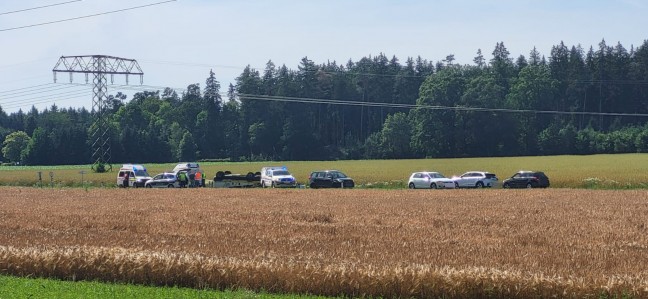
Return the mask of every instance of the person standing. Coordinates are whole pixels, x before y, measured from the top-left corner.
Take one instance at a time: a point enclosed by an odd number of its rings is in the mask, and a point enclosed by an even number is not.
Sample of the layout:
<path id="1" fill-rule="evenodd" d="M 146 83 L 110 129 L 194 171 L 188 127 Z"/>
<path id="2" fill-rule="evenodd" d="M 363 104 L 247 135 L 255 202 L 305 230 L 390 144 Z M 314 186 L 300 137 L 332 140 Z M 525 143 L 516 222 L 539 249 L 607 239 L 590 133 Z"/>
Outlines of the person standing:
<path id="1" fill-rule="evenodd" d="M 197 171 L 199 172 L 196 172 L 195 176 L 194 180 L 195 178 L 196 186 L 198 187 L 202 187 L 203 183 L 202 185 L 202 176 L 201 172 Z"/>
<path id="2" fill-rule="evenodd" d="M 129 187 L 130 179 L 130 173 L 128 172 L 126 172 L 123 177 L 123 186 L 124 188 L 128 188 Z"/>
<path id="3" fill-rule="evenodd" d="M 185 188 L 187 184 L 187 177 L 186 172 L 182 171 L 183 172 L 179 172 L 178 176 L 180 187 L 181 188 Z"/>
<path id="4" fill-rule="evenodd" d="M 191 172 L 189 174 L 189 186 L 191 187 L 195 187 L 195 173 Z"/>

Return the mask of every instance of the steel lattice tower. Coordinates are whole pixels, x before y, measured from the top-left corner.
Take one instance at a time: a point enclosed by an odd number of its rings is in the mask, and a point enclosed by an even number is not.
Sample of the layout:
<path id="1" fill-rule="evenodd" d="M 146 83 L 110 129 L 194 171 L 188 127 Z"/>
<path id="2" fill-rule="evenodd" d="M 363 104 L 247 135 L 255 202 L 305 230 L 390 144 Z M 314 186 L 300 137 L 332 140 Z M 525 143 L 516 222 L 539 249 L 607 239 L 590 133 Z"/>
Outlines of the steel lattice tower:
<path id="1" fill-rule="evenodd" d="M 85 80 L 88 84 L 89 75 L 93 75 L 93 81 L 92 114 L 94 118 L 93 124 L 90 128 L 90 135 L 92 139 L 92 147 L 93 171 L 95 166 L 103 164 L 111 171 L 112 167 L 110 163 L 111 157 L 111 147 L 109 127 L 109 119 L 106 94 L 107 94 L 107 79 L 106 75 L 110 75 L 112 84 L 114 80 L 114 75 L 126 75 L 126 84 L 128 84 L 128 75 L 140 75 L 140 85 L 143 79 L 143 73 L 139 65 L 136 60 L 102 55 L 88 55 L 84 56 L 62 56 L 52 70 L 54 75 L 54 83 L 57 79 L 57 73 L 70 73 L 70 82 L 73 82 L 73 73 L 81 73 L 85 74 Z"/>

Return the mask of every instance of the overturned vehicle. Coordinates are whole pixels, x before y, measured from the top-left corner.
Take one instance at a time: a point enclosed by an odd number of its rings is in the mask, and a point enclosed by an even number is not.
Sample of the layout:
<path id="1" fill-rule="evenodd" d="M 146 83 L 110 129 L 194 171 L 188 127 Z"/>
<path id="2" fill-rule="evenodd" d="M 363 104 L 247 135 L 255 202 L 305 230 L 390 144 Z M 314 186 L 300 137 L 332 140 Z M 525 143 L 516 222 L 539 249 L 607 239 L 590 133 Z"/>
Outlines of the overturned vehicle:
<path id="1" fill-rule="evenodd" d="M 229 171 L 218 171 L 214 177 L 213 180 L 208 183 L 208 187 L 219 188 L 252 188 L 261 187 L 261 173 L 259 172 L 254 173 L 249 171 L 247 174 L 233 174 Z"/>

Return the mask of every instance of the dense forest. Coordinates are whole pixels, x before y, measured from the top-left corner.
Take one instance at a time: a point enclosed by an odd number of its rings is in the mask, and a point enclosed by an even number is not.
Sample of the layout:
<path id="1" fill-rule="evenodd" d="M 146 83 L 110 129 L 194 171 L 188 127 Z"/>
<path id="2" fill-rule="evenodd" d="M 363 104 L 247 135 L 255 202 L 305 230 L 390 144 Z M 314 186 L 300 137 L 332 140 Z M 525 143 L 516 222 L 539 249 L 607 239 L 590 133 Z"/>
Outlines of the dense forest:
<path id="1" fill-rule="evenodd" d="M 498 44 L 487 58 L 478 50 L 471 65 L 456 64 L 453 54 L 435 63 L 419 57 L 401 60 L 382 54 L 340 64 L 334 61 L 318 64 L 304 57 L 296 70 L 268 62 L 263 71 L 247 67 L 224 92 L 214 73 L 210 71 L 204 85 L 192 84 L 180 93 L 171 88 L 138 92 L 129 101 L 121 92 L 108 97 L 111 149 L 111 162 L 162 162 L 204 160 L 315 160 L 444 157 L 471 157 L 648 152 L 648 40 L 636 48 L 627 49 L 619 43 L 610 47 L 604 40 L 596 47 L 567 46 L 563 43 L 553 46 L 547 58 L 533 48 L 527 56 L 511 57 L 503 42 Z M 8 114 L 0 109 L 0 139 L 2 143 L 2 161 L 31 165 L 80 164 L 91 163 L 89 129 L 93 122 L 92 113 L 85 109 L 52 107 L 41 111 L 34 109 Z"/>

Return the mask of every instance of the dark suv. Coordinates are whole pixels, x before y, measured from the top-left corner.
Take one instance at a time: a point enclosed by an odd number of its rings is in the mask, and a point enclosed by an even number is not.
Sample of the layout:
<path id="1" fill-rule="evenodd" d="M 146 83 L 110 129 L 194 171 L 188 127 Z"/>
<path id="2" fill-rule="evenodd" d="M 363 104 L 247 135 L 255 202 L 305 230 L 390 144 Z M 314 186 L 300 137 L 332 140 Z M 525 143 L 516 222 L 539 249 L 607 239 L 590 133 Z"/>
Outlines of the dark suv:
<path id="1" fill-rule="evenodd" d="M 550 182 L 548 177 L 542 172 L 538 171 L 520 171 L 515 174 L 511 177 L 503 181 L 502 188 L 546 188 L 550 186 Z"/>
<path id="2" fill-rule="evenodd" d="M 349 178 L 343 173 L 339 171 L 335 170 L 324 170 L 322 171 L 315 171 L 310 174 L 309 179 L 309 184 L 310 188 L 351 188 L 355 187 L 353 179 Z"/>

